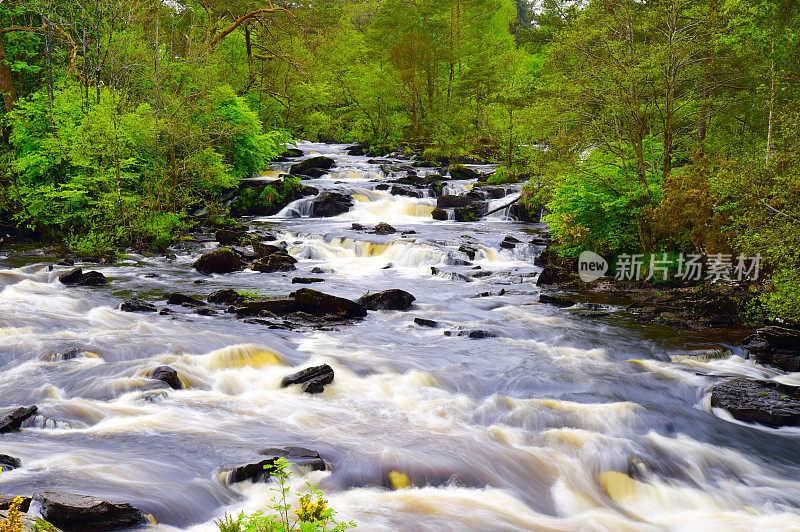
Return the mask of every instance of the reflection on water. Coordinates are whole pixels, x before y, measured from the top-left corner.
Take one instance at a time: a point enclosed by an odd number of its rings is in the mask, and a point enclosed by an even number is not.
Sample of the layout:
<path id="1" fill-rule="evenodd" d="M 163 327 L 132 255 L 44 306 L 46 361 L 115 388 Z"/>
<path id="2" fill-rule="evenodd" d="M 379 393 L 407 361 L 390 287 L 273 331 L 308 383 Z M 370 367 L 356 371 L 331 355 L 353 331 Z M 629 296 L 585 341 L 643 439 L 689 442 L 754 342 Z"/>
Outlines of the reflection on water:
<path id="1" fill-rule="evenodd" d="M 335 157 L 337 166 L 313 186 L 346 192 L 357 199 L 350 212 L 328 219 L 307 218 L 311 197 L 297 201 L 275 217 L 261 220 L 298 260 L 298 272 L 263 274 L 250 271 L 207 277 L 193 271 L 190 264 L 211 244 L 177 249 L 174 259 L 134 256 L 115 266 L 90 265 L 113 280 L 107 288 L 64 288 L 45 264 L 7 263 L 0 275 L 0 394 L 4 406 L 38 404 L 40 414 L 26 421 L 22 432 L 3 435 L 0 452 L 21 457 L 24 468 L 3 473 L 4 493 L 28 494 L 45 486 L 130 502 L 158 518 L 160 530 L 215 530 L 213 519 L 223 514 L 262 509 L 269 496 L 264 484 L 223 485 L 219 471 L 255 459 L 265 447 L 295 445 L 316 449 L 331 464 L 331 471 L 298 471 L 293 483 L 319 482 L 341 520 L 355 519 L 363 530 L 800 530 L 797 431 L 749 428 L 710 411 L 706 391 L 719 375 L 776 376 L 734 352 L 721 358 L 685 356 L 726 346 L 725 334 L 683 333 L 631 322 L 612 304 L 609 316 L 592 319 L 539 303 L 532 260 L 541 248 L 524 243 L 505 250 L 499 244 L 507 234 L 529 242 L 531 228 L 509 221 L 507 212 L 478 223 L 435 222 L 429 217 L 436 199 L 396 196 L 373 187 L 390 177 L 365 157 L 346 157 L 342 147 L 307 143 L 301 150 Z M 327 331 L 291 332 L 238 321 L 229 315 L 203 316 L 181 310 L 167 316 L 118 311 L 119 299 L 136 293 L 160 303 L 159 295 L 176 290 L 203 297 L 220 288 L 258 290 L 265 295 L 289 293 L 293 275 L 325 278 L 317 289 L 350 298 L 388 288 L 406 289 L 418 298 L 409 312 L 373 312 L 361 322 Z M 304 366 L 330 363 L 337 377 L 320 395 L 304 395 L 296 387 L 280 388 L 281 379 Z M 165 389 L 147 375 L 164 363 L 176 368 L 185 390 Z M 350 229 L 352 224 L 391 223 L 399 232 L 385 236 Z M 410 487 L 393 491 L 389 473 L 407 476 Z M 447 182 L 446 193 L 465 194 L 467 183 Z M 496 336 L 476 340 L 456 333 L 483 330 Z M 435 320 L 438 327 L 421 327 L 413 318 Z M 79 354 L 66 360 L 58 354 L 74 348 Z"/>

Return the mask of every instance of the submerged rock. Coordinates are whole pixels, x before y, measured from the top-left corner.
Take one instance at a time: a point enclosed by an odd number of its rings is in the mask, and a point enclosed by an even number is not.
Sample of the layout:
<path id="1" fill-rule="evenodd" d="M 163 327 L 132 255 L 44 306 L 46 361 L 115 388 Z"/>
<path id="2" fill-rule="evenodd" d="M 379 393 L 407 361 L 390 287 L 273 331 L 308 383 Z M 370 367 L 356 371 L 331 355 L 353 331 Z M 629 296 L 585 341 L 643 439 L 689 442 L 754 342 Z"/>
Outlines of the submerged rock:
<path id="1" fill-rule="evenodd" d="M 204 274 L 223 273 L 229 273 L 243 269 L 242 265 L 238 257 L 234 251 L 228 248 L 222 248 L 204 253 L 194 264 L 194 268 Z"/>
<path id="2" fill-rule="evenodd" d="M 296 303 L 299 310 L 315 315 L 333 315 L 345 318 L 352 318 L 363 317 L 367 315 L 366 309 L 360 304 L 347 299 L 306 288 L 302 288 L 290 294 L 290 296 Z"/>
<path id="3" fill-rule="evenodd" d="M 41 491 L 34 493 L 32 505 L 42 516 L 47 521 L 67 532 L 77 531 L 108 531 L 134 527 L 145 524 L 149 521 L 146 515 L 140 510 L 127 503 L 114 503 L 96 497 L 55 491 Z"/>
<path id="4" fill-rule="evenodd" d="M 18 468 L 22 467 L 22 463 L 20 459 L 6 454 L 0 454 L 0 467 L 2 467 L 3 471 L 9 471 Z"/>
<path id="5" fill-rule="evenodd" d="M 238 317 L 255 316 L 283 315 L 295 312 L 299 309 L 295 299 L 283 297 L 281 298 L 270 298 L 244 302 L 230 309 L 229 312 L 234 312 Z"/>
<path id="6" fill-rule="evenodd" d="M 381 222 L 375 226 L 374 231 L 376 234 L 383 235 L 392 234 L 397 232 L 395 228 L 388 224 L 383 222 Z"/>
<path id="7" fill-rule="evenodd" d="M 520 240 L 510 235 L 507 235 L 500 244 L 500 247 L 506 249 L 512 249 L 518 244 L 522 242 Z"/>
<path id="8" fill-rule="evenodd" d="M 23 422 L 37 413 L 38 408 L 35 404 L 30 406 L 17 408 L 12 411 L 7 413 L 4 417 L 0 419 L 0 433 L 4 433 L 19 430 Z"/>
<path id="9" fill-rule="evenodd" d="M 310 367 L 285 377 L 281 380 L 281 387 L 287 387 L 291 385 L 298 384 L 302 385 L 304 392 L 313 394 L 324 392 L 324 386 L 332 382 L 334 378 L 334 373 L 332 368 L 327 363 L 319 366 Z"/>
<path id="10" fill-rule="evenodd" d="M 294 284 L 310 284 L 323 282 L 326 280 L 321 278 L 299 277 L 293 277 L 291 283 Z"/>
<path id="11" fill-rule="evenodd" d="M 757 330 L 755 334 L 750 336 L 743 341 L 743 345 L 758 362 L 774 366 L 788 372 L 800 372 L 800 330 L 774 326 L 768 326 Z"/>
<path id="12" fill-rule="evenodd" d="M 178 390 L 183 389 L 183 384 L 175 369 L 165 364 L 154 369 L 151 373 L 151 378 L 164 382 L 173 389 Z"/>
<path id="13" fill-rule="evenodd" d="M 272 447 L 262 450 L 259 454 L 268 456 L 276 460 L 279 458 L 284 458 L 289 462 L 300 466 L 309 467 L 313 470 L 319 471 L 323 471 L 329 468 L 328 464 L 321 458 L 320 454 L 316 451 L 305 448 L 292 446 L 285 447 Z"/>
<path id="14" fill-rule="evenodd" d="M 433 320 L 422 318 L 417 318 L 419 317 L 415 318 L 414 319 L 414 323 L 422 327 L 426 327 L 435 328 L 439 326 L 439 323 Z"/>
<path id="15" fill-rule="evenodd" d="M 772 427 L 800 425 L 800 389 L 788 386 L 772 381 L 762 381 L 745 378 L 737 378 L 714 385 L 711 390 L 711 405 L 715 407 L 724 408 L 735 418 L 742 421 L 758 423 Z"/>
<path id="16" fill-rule="evenodd" d="M 206 300 L 210 303 L 215 304 L 229 305 L 242 302 L 246 299 L 235 290 L 231 289 L 224 289 L 211 293 Z"/>
<path id="17" fill-rule="evenodd" d="M 157 312 L 157 307 L 149 302 L 136 298 L 132 298 L 123 302 L 120 306 L 120 310 L 127 312 Z"/>
<path id="18" fill-rule="evenodd" d="M 411 294 L 405 291 L 398 289 L 391 289 L 363 296 L 357 301 L 368 310 L 409 310 L 416 298 Z"/>
<path id="19" fill-rule="evenodd" d="M 539 298 L 539 302 L 556 306 L 564 308 L 574 306 L 576 302 L 567 298 L 556 296 L 541 294 Z"/>
<path id="20" fill-rule="evenodd" d="M 174 292 L 169 295 L 167 299 L 167 303 L 171 305 L 178 305 L 186 307 L 198 307 L 205 306 L 206 303 L 195 298 L 178 292 Z"/>
<path id="21" fill-rule="evenodd" d="M 97 286 L 105 284 L 109 281 L 107 279 L 102 273 L 95 271 L 91 271 L 84 273 L 81 268 L 75 268 L 67 272 L 60 273 L 58 277 L 59 281 L 64 285 L 93 286 Z"/>

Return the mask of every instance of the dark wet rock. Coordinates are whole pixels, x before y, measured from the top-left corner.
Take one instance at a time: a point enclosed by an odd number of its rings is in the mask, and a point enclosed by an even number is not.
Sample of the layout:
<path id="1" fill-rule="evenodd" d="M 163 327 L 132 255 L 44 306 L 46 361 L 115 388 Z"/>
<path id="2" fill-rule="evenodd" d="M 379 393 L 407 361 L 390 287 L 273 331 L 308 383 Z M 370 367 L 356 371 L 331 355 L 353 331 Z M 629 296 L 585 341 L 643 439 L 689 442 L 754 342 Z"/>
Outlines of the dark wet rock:
<path id="1" fill-rule="evenodd" d="M 367 309 L 375 311 L 380 310 L 409 310 L 416 298 L 413 295 L 405 291 L 398 289 L 391 289 L 363 296 L 357 301 Z"/>
<path id="2" fill-rule="evenodd" d="M 334 271 L 328 268 L 315 267 L 310 270 L 310 273 L 315 274 L 320 274 L 331 273 Z"/>
<path id="3" fill-rule="evenodd" d="M 509 216 L 523 222 L 534 223 L 538 222 L 539 218 L 539 211 L 532 213 L 524 206 L 518 203 L 515 203 L 509 207 Z M 541 245 L 548 245 L 548 243 L 544 243 L 546 244 Z"/>
<path id="4" fill-rule="evenodd" d="M 546 265 L 539 275 L 536 282 L 537 286 L 563 284 L 575 281 L 577 277 L 577 273 L 554 265 Z"/>
<path id="5" fill-rule="evenodd" d="M 480 251 L 476 247 L 468 245 L 461 245 L 458 250 L 459 251 L 467 255 L 470 260 L 475 260 L 476 254 Z"/>
<path id="6" fill-rule="evenodd" d="M 539 302 L 556 306 L 564 308 L 574 306 L 576 302 L 567 298 L 562 297 L 558 296 L 553 296 L 545 294 L 541 294 L 539 298 Z"/>
<path id="7" fill-rule="evenodd" d="M 164 382 L 173 389 L 178 390 L 183 389 L 183 384 L 176 370 L 170 366 L 164 365 L 155 368 L 151 373 L 151 378 Z"/>
<path id="8" fill-rule="evenodd" d="M 472 205 L 465 207 L 454 208 L 454 217 L 455 221 L 464 222 L 478 221 L 486 212 L 486 204 L 472 204 Z"/>
<path id="9" fill-rule="evenodd" d="M 62 352 L 56 353 L 54 357 L 55 360 L 63 360 L 63 361 L 75 359 L 81 357 L 84 352 L 83 350 L 74 347 Z"/>
<path id="10" fill-rule="evenodd" d="M 500 244 L 500 247 L 506 249 L 512 249 L 518 244 L 522 242 L 520 240 L 510 235 L 507 235 Z"/>
<path id="11" fill-rule="evenodd" d="M 200 307 L 195 310 L 195 313 L 202 316 L 214 316 L 218 314 L 218 311 L 214 309 L 207 307 Z"/>
<path id="12" fill-rule="evenodd" d="M 216 241 L 223 245 L 235 245 L 239 244 L 242 240 L 247 238 L 247 233 L 244 231 L 224 229 L 221 229 L 216 231 L 215 235 Z"/>
<path id="13" fill-rule="evenodd" d="M 435 328 L 439 326 L 439 323 L 433 320 L 422 318 L 414 318 L 414 323 L 422 327 L 424 327 Z"/>
<path id="14" fill-rule="evenodd" d="M 23 422 L 37 413 L 38 408 L 35 404 L 30 406 L 17 408 L 7 413 L 0 421 L 0 433 L 4 433 L 19 430 Z"/>
<path id="15" fill-rule="evenodd" d="M 448 271 L 443 270 L 440 268 L 432 266 L 431 269 L 431 274 L 445 278 L 466 282 L 472 282 L 473 280 L 470 276 L 458 272 Z"/>
<path id="16" fill-rule="evenodd" d="M 423 194 L 421 191 L 399 185 L 395 185 L 391 187 L 390 194 L 397 196 L 404 196 L 418 198 L 422 198 Z"/>
<path id="17" fill-rule="evenodd" d="M 275 458 L 268 458 L 255 463 L 246 464 L 224 471 L 223 474 L 226 484 L 231 484 L 248 480 L 253 483 L 261 482 L 265 482 L 269 479 L 275 463 Z"/>
<path id="18" fill-rule="evenodd" d="M 326 192 L 319 195 L 313 202 L 311 208 L 311 216 L 316 217 L 333 217 L 348 212 L 354 203 L 352 196 L 336 192 Z"/>
<path id="19" fill-rule="evenodd" d="M 136 298 L 132 298 L 123 302 L 120 306 L 120 310 L 127 312 L 157 312 L 157 307 L 149 302 Z"/>
<path id="20" fill-rule="evenodd" d="M 382 235 L 393 234 L 397 232 L 395 228 L 386 223 L 382 222 L 375 226 L 374 231 L 377 234 Z"/>
<path id="21" fill-rule="evenodd" d="M 446 336 L 453 336 L 468 337 L 474 339 L 482 339 L 496 337 L 497 335 L 489 331 L 481 330 L 474 330 L 470 331 L 445 331 L 444 334 Z"/>
<path id="22" fill-rule="evenodd" d="M 313 157 L 301 161 L 292 166 L 290 170 L 290 174 L 295 175 L 308 175 L 308 172 L 312 170 L 328 170 L 335 165 L 335 161 L 329 157 L 321 156 Z"/>
<path id="23" fill-rule="evenodd" d="M 292 158 L 302 157 L 305 153 L 303 151 L 297 148 L 286 148 L 285 153 L 284 151 L 283 157 Z"/>
<path id="24" fill-rule="evenodd" d="M 312 470 L 323 471 L 329 468 L 328 464 L 324 461 L 318 452 L 306 448 L 291 446 L 285 447 L 274 447 L 266 448 L 258 453 L 275 459 L 284 458 L 289 462 L 299 466 L 310 467 Z"/>
<path id="25" fill-rule="evenodd" d="M 252 243 L 254 251 L 261 257 L 265 257 L 277 253 L 286 253 L 286 248 L 285 244 L 281 245 L 269 244 L 265 244 L 261 242 L 256 242 Z"/>
<path id="26" fill-rule="evenodd" d="M 759 328 L 756 333 L 743 340 L 743 345 L 759 363 L 771 365 L 788 372 L 800 372 L 800 330 L 774 326 Z"/>
<path id="27" fill-rule="evenodd" d="M 0 454 L 0 467 L 2 467 L 3 471 L 7 471 L 22 467 L 22 463 L 20 459 L 6 454 Z"/>
<path id="28" fill-rule="evenodd" d="M 733 417 L 741 421 L 758 423 L 772 427 L 800 425 L 800 389 L 783 385 L 773 381 L 761 381 L 744 378 L 738 378 L 719 383 L 711 388 L 711 406 L 727 409 Z"/>
<path id="29" fill-rule="evenodd" d="M 273 298 L 250 301 L 246 301 L 228 310 L 234 313 L 241 317 L 252 316 L 284 315 L 298 311 L 299 307 L 293 298 Z"/>
<path id="30" fill-rule="evenodd" d="M 63 258 L 56 262 L 56 265 L 61 266 L 74 266 L 75 262 L 73 259 L 67 258 Z"/>
<path id="31" fill-rule="evenodd" d="M 435 208 L 432 212 L 431 214 L 433 219 L 436 220 L 440 221 L 444 221 L 448 220 L 448 214 L 446 210 L 438 208 Z"/>
<path id="32" fill-rule="evenodd" d="M 174 292 L 168 295 L 167 304 L 174 305 L 178 305 L 186 307 L 198 307 L 205 306 L 206 303 L 195 298 L 178 292 Z"/>
<path id="33" fill-rule="evenodd" d="M 437 198 L 437 208 L 445 209 L 446 208 L 465 207 L 471 205 L 475 199 L 464 196 L 450 195 L 444 195 Z"/>
<path id="34" fill-rule="evenodd" d="M 460 165 L 451 165 L 449 168 L 449 175 L 454 179 L 462 180 L 477 179 L 479 178 L 481 174 L 473 169 Z"/>
<path id="35" fill-rule="evenodd" d="M 67 532 L 77 531 L 104 531 L 117 530 L 139 526 L 148 522 L 147 516 L 141 511 L 128 503 L 114 503 L 92 496 L 74 494 L 55 491 L 39 491 L 34 493 L 32 505 L 37 508 L 42 517 L 49 522 Z"/>
<path id="36" fill-rule="evenodd" d="M 324 386 L 331 383 L 334 378 L 334 373 L 332 368 L 326 364 L 323 365 L 307 368 L 283 378 L 281 383 L 281 387 L 286 387 L 297 384 L 302 385 L 304 392 L 313 394 L 324 392 Z"/>
<path id="37" fill-rule="evenodd" d="M 351 300 L 327 294 L 307 288 L 303 288 L 291 293 L 290 297 L 296 301 L 299 310 L 314 315 L 334 315 L 346 318 L 366 317 L 367 311 L 362 305 Z"/>
<path id="38" fill-rule="evenodd" d="M 0 511 L 7 511 L 11 505 L 15 498 L 15 496 L 0 496 Z M 20 512 L 28 512 L 30 508 L 30 504 L 32 499 L 28 496 L 21 496 L 22 502 L 19 508 Z M 8 468 L 4 465 L 0 464 L 3 468 L 3 472 L 11 468 Z M 32 530 L 31 526 L 27 526 L 26 530 Z M 24 526 L 27 524 L 23 522 Z"/>
<path id="39" fill-rule="evenodd" d="M 363 145 L 359 144 L 355 144 L 357 145 L 350 146 L 346 149 L 346 153 L 351 156 L 361 156 L 365 155 L 368 146 Z"/>
<path id="40" fill-rule="evenodd" d="M 381 268 L 385 270 L 388 269 L 392 269 L 394 267 L 393 263 L 387 263 L 386 265 Z"/>
<path id="41" fill-rule="evenodd" d="M 224 289 L 212 293 L 208 296 L 207 301 L 213 304 L 230 305 L 242 302 L 246 299 L 235 290 L 231 289 Z"/>
<path id="42" fill-rule="evenodd" d="M 241 261 L 234 251 L 228 248 L 220 248 L 215 250 L 204 253 L 194 264 L 194 268 L 204 274 L 225 273 L 229 273 L 243 269 Z"/>
<path id="43" fill-rule="evenodd" d="M 297 259 L 291 256 L 287 253 L 283 252 L 284 253 L 275 253 L 254 261 L 251 267 L 252 270 L 265 273 L 280 271 L 288 271 L 295 270 L 296 268 Z"/>
<path id="44" fill-rule="evenodd" d="M 325 280 L 321 278 L 298 277 L 294 277 L 291 282 L 294 284 L 310 284 L 324 282 Z"/>
<path id="45" fill-rule="evenodd" d="M 361 224 L 357 223 L 353 223 L 351 226 L 351 230 L 358 231 L 364 230 L 366 228 Z"/>
<path id="46" fill-rule="evenodd" d="M 102 273 L 95 271 L 91 271 L 84 273 L 81 268 L 75 268 L 70 271 L 59 274 L 58 278 L 61 283 L 65 285 L 90 286 L 99 286 L 107 283 L 108 281 Z"/>
<path id="47" fill-rule="evenodd" d="M 302 177 L 310 178 L 315 179 L 322 177 L 329 172 L 325 169 L 319 168 L 308 168 L 302 175 Z"/>

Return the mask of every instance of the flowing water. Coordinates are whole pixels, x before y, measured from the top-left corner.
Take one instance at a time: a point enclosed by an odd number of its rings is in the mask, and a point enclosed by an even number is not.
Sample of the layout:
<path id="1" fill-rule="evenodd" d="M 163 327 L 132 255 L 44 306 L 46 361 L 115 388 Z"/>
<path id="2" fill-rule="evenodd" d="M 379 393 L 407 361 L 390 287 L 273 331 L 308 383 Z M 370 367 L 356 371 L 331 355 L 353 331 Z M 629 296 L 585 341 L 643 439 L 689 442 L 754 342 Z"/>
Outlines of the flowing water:
<path id="1" fill-rule="evenodd" d="M 3 406 L 38 404 L 40 415 L 27 421 L 22 432 L 0 435 L 0 452 L 20 457 L 25 467 L 2 474 L 3 494 L 29 494 L 37 488 L 63 489 L 131 503 L 158 518 L 157 530 L 217 530 L 212 521 L 223 514 L 262 509 L 269 497 L 265 484 L 223 484 L 219 474 L 225 467 L 259 460 L 257 451 L 272 446 L 297 445 L 317 450 L 331 465 L 330 472 L 297 471 L 293 484 L 319 483 L 340 519 L 358 521 L 360 530 L 800 530 L 800 431 L 749 427 L 709 408 L 708 387 L 724 375 L 776 376 L 742 357 L 730 332 L 689 332 L 638 324 L 613 304 L 601 313 L 580 307 L 561 309 L 539 303 L 534 258 L 541 249 L 529 243 L 503 250 L 499 243 L 508 234 L 528 243 L 543 227 L 512 222 L 504 212 L 477 223 L 437 222 L 430 219 L 436 198 L 395 196 L 374 187 L 389 177 L 364 157 L 345 156 L 343 145 L 300 144 L 306 154 L 334 156 L 338 163 L 333 173 L 310 183 L 322 189 L 341 189 L 357 198 L 350 212 L 330 219 L 307 218 L 309 199 L 293 203 L 276 216 L 250 222 L 251 226 L 270 228 L 298 260 L 298 272 L 265 274 L 249 271 L 208 277 L 193 271 L 191 263 L 214 243 L 180 246 L 170 258 L 133 255 L 114 265 L 83 265 L 106 274 L 113 282 L 97 289 L 61 286 L 48 263 L 6 259 L 0 263 L 0 394 Z M 363 321 L 326 330 L 286 331 L 221 316 L 203 316 L 182 310 L 169 315 L 127 313 L 117 309 L 121 300 L 134 294 L 157 302 L 174 290 L 203 297 L 220 288 L 259 290 L 265 295 L 289 293 L 294 275 L 325 278 L 312 288 L 349 298 L 389 288 L 401 288 L 417 296 L 415 307 L 409 312 L 371 312 Z M 335 382 L 317 396 L 278 386 L 282 377 L 305 366 L 325 362 L 335 368 Z M 156 389 L 146 373 L 164 363 L 176 368 L 188 388 L 179 391 Z M 367 225 L 385 221 L 404 233 L 382 236 L 350 230 L 352 222 Z M 733 357 L 707 360 L 684 357 L 718 347 L 732 348 Z M 413 487 L 392 490 L 391 472 L 406 474 Z M 54 355 L 74 346 L 88 353 L 66 361 Z M 447 192 L 464 194 L 472 183 L 448 182 Z M 462 243 L 477 248 L 475 259 L 465 266 Z M 438 321 L 438 329 L 415 325 L 415 316 Z M 477 339 L 457 333 L 486 330 L 497 336 Z"/>

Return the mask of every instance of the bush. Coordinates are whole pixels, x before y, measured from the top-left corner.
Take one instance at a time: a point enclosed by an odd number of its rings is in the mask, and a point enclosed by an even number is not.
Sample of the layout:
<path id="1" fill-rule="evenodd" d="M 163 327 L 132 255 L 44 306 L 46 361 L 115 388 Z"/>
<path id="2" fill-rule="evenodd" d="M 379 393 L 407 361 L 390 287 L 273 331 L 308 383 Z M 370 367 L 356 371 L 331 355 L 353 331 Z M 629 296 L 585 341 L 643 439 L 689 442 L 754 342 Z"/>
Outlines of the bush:
<path id="1" fill-rule="evenodd" d="M 273 466 L 265 465 L 264 468 L 270 471 L 270 475 L 277 479 L 278 487 L 270 489 L 277 494 L 270 499 L 272 503 L 269 507 L 274 513 L 269 514 L 259 511 L 249 515 L 242 513 L 235 519 L 227 515 L 215 522 L 221 532 L 289 532 L 296 530 L 303 532 L 340 532 L 357 526 L 354 522 L 338 523 L 333 517 L 334 511 L 327 504 L 318 488 L 308 483 L 309 493 L 297 494 L 298 500 L 296 506 L 286 501 L 291 492 L 287 482 L 292 473 L 287 469 L 292 464 L 280 457 Z"/>

